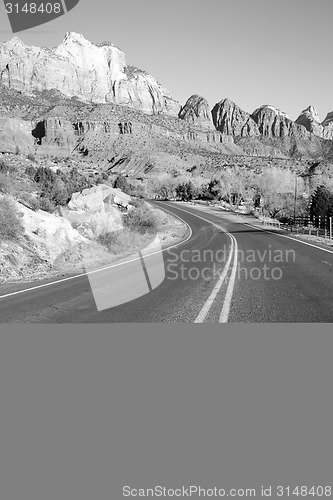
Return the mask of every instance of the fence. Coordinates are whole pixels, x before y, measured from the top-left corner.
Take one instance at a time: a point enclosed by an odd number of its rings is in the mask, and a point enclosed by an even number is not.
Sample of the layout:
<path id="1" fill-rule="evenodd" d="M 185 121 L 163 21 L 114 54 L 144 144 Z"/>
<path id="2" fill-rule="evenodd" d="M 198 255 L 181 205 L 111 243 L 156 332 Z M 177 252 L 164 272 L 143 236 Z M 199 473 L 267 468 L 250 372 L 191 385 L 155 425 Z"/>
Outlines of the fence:
<path id="1" fill-rule="evenodd" d="M 321 216 L 315 217 L 306 216 L 302 217 L 297 217 L 285 222 L 281 222 L 277 220 L 273 219 L 269 219 L 264 217 L 261 224 L 276 227 L 300 234 L 306 234 L 316 236 L 318 237 L 329 238 L 331 241 L 333 237 L 332 230 L 332 217 L 319 217 Z"/>

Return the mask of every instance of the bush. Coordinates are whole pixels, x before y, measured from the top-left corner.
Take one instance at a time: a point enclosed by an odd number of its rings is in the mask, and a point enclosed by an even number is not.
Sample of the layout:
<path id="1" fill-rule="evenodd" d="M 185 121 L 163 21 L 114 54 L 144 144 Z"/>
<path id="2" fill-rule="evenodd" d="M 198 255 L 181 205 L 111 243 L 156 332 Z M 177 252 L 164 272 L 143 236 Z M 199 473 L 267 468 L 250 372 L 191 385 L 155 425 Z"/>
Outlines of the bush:
<path id="1" fill-rule="evenodd" d="M 24 228 L 22 223 L 20 219 L 21 216 L 13 202 L 9 198 L 3 197 L 0 200 L 0 239 L 17 240 L 24 232 Z"/>
<path id="2" fill-rule="evenodd" d="M 114 231 L 106 231 L 97 236 L 97 241 L 101 244 L 105 246 L 110 250 L 112 250 L 113 246 L 117 244 L 118 244 L 118 238 L 119 240 L 118 234 Z"/>
<path id="3" fill-rule="evenodd" d="M 36 173 L 37 170 L 35 166 L 30 165 L 28 166 L 27 166 L 25 170 L 25 174 L 32 179 L 34 179 L 34 177 Z"/>
<path id="4" fill-rule="evenodd" d="M 136 206 L 132 208 L 129 212 L 123 215 L 123 220 L 124 226 L 132 230 L 135 230 L 141 233 L 154 230 L 156 227 L 156 220 L 153 212 L 147 204 L 143 202 L 138 202 Z"/>
<path id="5" fill-rule="evenodd" d="M 10 186 L 9 181 L 6 175 L 2 173 L 0 173 L 0 193 L 4 194 L 8 194 L 10 190 Z"/>
<path id="6" fill-rule="evenodd" d="M 36 198 L 28 193 L 22 192 L 24 193 L 20 193 L 18 197 L 18 201 L 27 207 L 34 211 L 36 211 L 40 209 L 40 203 L 39 199 Z"/>
<path id="7" fill-rule="evenodd" d="M 124 193 L 129 194 L 128 191 L 130 188 L 129 184 L 126 178 L 120 175 L 115 179 L 113 186 L 114 188 L 118 188 L 122 190 Z"/>
<path id="8" fill-rule="evenodd" d="M 3 159 L 1 160 L 0 161 L 0 173 L 7 174 L 9 171 L 9 167 L 5 162 Z"/>
<path id="9" fill-rule="evenodd" d="M 51 213 L 55 210 L 55 206 L 53 202 L 51 201 L 46 197 L 40 197 L 39 199 L 40 209 Z"/>
<path id="10" fill-rule="evenodd" d="M 36 158 L 34 154 L 30 153 L 27 155 L 27 159 L 29 159 L 31 161 L 36 162 Z"/>
<path id="11" fill-rule="evenodd" d="M 189 182 L 179 184 L 176 188 L 176 197 L 183 201 L 188 201 L 192 199 L 194 194 L 194 188 L 193 184 L 190 180 Z"/>

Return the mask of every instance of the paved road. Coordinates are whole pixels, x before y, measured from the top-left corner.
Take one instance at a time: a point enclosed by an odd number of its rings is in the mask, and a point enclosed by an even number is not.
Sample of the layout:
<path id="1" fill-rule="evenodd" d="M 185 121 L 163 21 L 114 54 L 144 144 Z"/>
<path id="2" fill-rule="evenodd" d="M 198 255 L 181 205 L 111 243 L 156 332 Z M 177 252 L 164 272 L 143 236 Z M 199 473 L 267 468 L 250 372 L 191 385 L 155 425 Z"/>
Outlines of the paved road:
<path id="1" fill-rule="evenodd" d="M 163 257 L 156 246 L 147 256 L 147 251 L 130 259 L 102 271 L 49 285 L 18 293 L 3 297 L 0 289 L 0 322 L 87 323 L 153 322 L 288 322 L 333 322 L 333 253 L 272 232 L 264 231 L 248 224 L 246 218 L 225 213 L 213 208 L 198 208 L 188 204 L 155 202 L 160 206 L 176 214 L 186 221 L 190 228 L 187 240 L 173 248 L 163 251 Z"/>

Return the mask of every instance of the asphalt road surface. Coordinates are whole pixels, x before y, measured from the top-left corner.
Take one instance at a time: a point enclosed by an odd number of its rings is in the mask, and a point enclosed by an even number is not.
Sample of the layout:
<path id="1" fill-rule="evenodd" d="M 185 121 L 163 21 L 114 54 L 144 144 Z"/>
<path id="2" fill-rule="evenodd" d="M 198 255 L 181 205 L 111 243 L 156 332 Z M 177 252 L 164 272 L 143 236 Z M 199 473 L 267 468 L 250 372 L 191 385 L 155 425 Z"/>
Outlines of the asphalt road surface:
<path id="1" fill-rule="evenodd" d="M 333 252 L 277 233 L 253 226 L 248 218 L 227 213 L 215 208 L 197 207 L 185 203 L 153 202 L 157 205 L 177 215 L 188 224 L 188 236 L 184 241 L 169 249 L 161 251 L 157 240 L 153 246 L 115 265 L 80 276 L 13 287 L 10 291 L 0 291 L 0 322 L 5 323 L 116 323 L 129 322 L 166 323 L 269 322 L 277 323 L 306 322 L 324 322 L 329 323 L 333 321 Z"/>

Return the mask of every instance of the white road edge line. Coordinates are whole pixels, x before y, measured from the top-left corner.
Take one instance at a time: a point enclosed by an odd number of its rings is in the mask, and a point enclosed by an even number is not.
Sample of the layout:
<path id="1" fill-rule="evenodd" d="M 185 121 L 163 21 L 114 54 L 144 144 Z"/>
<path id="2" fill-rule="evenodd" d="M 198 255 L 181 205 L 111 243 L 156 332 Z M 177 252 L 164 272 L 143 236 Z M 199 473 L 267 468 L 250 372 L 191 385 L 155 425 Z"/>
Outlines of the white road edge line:
<path id="1" fill-rule="evenodd" d="M 236 238 L 232 235 L 231 235 L 234 240 L 235 244 L 234 257 L 232 271 L 229 282 L 223 306 L 219 320 L 219 323 L 227 323 L 229 315 L 230 310 L 231 302 L 233 295 L 234 288 L 236 275 L 237 265 L 238 246 Z"/>
<path id="2" fill-rule="evenodd" d="M 302 244 L 307 245 L 326 252 L 332 254 L 333 254 L 333 251 L 328 249 L 322 248 L 299 239 L 290 237 L 291 236 L 280 234 L 281 233 L 271 231 L 264 228 L 259 227 L 251 225 L 250 223 L 244 223 L 240 223 L 255 229 L 259 229 L 261 231 L 272 234 L 277 235 L 281 237 L 287 238 Z"/>
<path id="3" fill-rule="evenodd" d="M 111 268 L 116 267 L 136 261 L 140 260 L 140 256 L 135 258 L 118 263 L 108 265 L 101 268 L 83 273 L 73 276 L 61 279 L 40 285 L 37 285 L 32 287 L 2 295 L 0 295 L 0 300 L 6 298 L 42 288 L 79 278 L 100 272 Z M 193 233 L 191 228 L 187 222 L 180 217 L 165 209 L 162 209 L 167 211 L 171 214 L 179 219 L 186 224 L 190 231 L 189 236 L 184 240 L 180 242 L 173 245 L 167 247 L 162 250 L 163 252 L 176 247 L 185 243 L 191 238 Z M 159 250 L 148 254 L 144 256 L 147 257 L 158 254 L 162 251 Z"/>
<path id="4" fill-rule="evenodd" d="M 233 253 L 234 251 L 234 259 L 232 272 L 226 296 L 223 305 L 219 323 L 220 322 L 227 322 L 231 302 L 234 288 L 238 254 L 238 247 L 236 239 L 232 234 L 227 231 L 220 225 L 200 216 L 179 208 L 178 206 L 177 209 L 207 222 L 221 230 L 231 238 L 231 248 L 228 260 L 225 266 L 222 274 L 202 308 L 196 317 L 193 323 L 202 323 L 206 317 L 223 283 L 228 272 Z M 220 321 L 223 313 L 223 319 L 226 318 L 226 321 Z"/>

